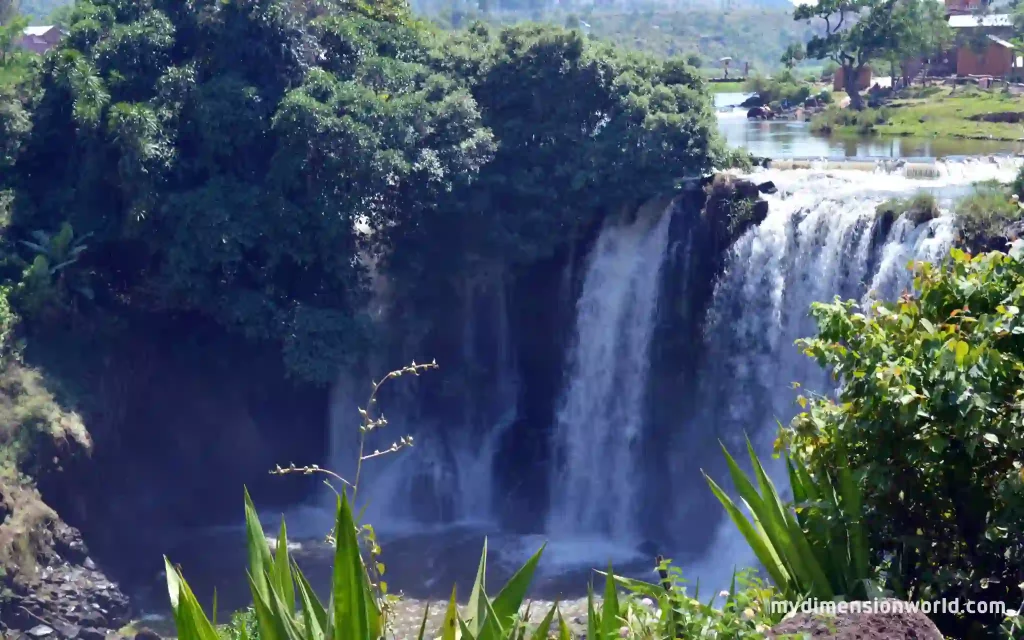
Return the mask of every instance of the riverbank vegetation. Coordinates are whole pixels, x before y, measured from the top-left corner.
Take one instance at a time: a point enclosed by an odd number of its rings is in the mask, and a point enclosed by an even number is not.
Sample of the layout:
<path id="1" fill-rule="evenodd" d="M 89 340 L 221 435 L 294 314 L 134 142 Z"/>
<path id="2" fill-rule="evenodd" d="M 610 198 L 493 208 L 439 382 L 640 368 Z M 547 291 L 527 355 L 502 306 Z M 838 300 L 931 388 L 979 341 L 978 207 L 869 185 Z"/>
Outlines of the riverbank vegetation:
<path id="1" fill-rule="evenodd" d="M 960 598 L 964 600 L 1000 600 L 1011 604 L 1021 600 L 1020 509 L 1024 480 L 1016 454 L 1021 436 L 1017 399 L 1024 391 L 1020 373 L 1022 352 L 1016 336 L 1024 275 L 1023 246 L 1018 242 L 1009 253 L 995 252 L 972 257 L 955 248 L 949 261 L 940 265 L 916 264 L 915 293 L 893 303 L 877 304 L 868 315 L 853 301 L 815 304 L 812 312 L 819 325 L 819 336 L 800 342 L 805 353 L 844 379 L 838 397 L 802 399 L 807 408 L 784 433 L 781 445 L 818 475 L 845 466 L 860 479 L 863 505 L 860 521 L 868 535 L 874 561 L 910 599 Z M 1003 621 L 999 615 L 938 614 L 932 617 L 949 637 L 976 637 L 984 630 L 995 634 Z"/>
<path id="2" fill-rule="evenodd" d="M 1006 140 L 1016 141 L 1024 139 L 1023 109 L 1018 97 L 1001 88 L 989 89 L 933 86 L 923 88 L 919 87 L 880 99 L 884 106 L 859 111 L 835 107 L 825 111 L 812 120 L 812 130 L 828 133 L 872 133 L 903 136 Z"/>
<path id="3" fill-rule="evenodd" d="M 350 361 L 367 345 L 364 307 L 366 268 L 353 258 L 365 249 L 402 290 L 436 290 L 449 274 L 483 257 L 516 263 L 541 257 L 585 230 L 613 202 L 635 202 L 728 160 L 697 72 L 682 59 L 660 60 L 612 48 L 563 29 L 528 24 L 497 31 L 483 25 L 447 37 L 415 19 L 400 3 L 298 13 L 269 0 L 244 10 L 227 5 L 216 12 L 213 27 L 197 27 L 197 12 L 148 3 L 131 9 L 103 2 L 76 4 L 70 38 L 44 65 L 31 101 L 32 126 L 18 149 L 15 202 L 6 235 L 21 256 L 33 234 L 68 230 L 118 259 L 63 267 L 60 307 L 90 314 L 120 314 L 126 309 L 175 309 L 198 312 L 245 336 L 278 343 L 290 371 L 301 379 L 330 382 L 339 363 Z M 222 43 L 265 22 L 255 36 L 268 44 L 244 57 Z M 61 317 L 32 315 L 34 328 Z M 368 226 L 363 236 L 352 229 L 357 221 Z M 621 141 L 629 139 L 632 151 L 623 155 Z M 444 257 L 430 251 L 447 244 Z M 455 228 L 460 248 L 450 246 Z"/>
<path id="4" fill-rule="evenodd" d="M 814 77 L 799 77 L 792 69 L 788 69 L 770 78 L 758 75 L 750 78 L 744 83 L 744 91 L 755 94 L 762 104 L 772 105 L 772 109 L 786 107 L 803 106 L 810 98 L 823 104 L 830 104 L 833 99 L 831 91 Z"/>

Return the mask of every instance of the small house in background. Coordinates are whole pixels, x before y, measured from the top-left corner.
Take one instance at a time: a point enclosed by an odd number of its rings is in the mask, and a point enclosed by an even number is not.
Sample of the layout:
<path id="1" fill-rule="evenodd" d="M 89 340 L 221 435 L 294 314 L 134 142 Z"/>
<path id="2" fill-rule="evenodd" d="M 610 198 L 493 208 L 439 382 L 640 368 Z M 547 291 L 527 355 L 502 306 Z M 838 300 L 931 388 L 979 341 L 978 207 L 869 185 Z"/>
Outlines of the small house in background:
<path id="1" fill-rule="evenodd" d="M 968 45 L 957 47 L 957 63 L 956 67 L 958 76 L 985 76 L 1002 77 L 1015 75 L 1021 61 L 1015 45 L 994 35 L 986 35 L 986 45 L 982 47 L 975 47 Z"/>
<path id="2" fill-rule="evenodd" d="M 870 66 L 865 66 L 860 71 L 856 83 L 856 90 L 861 91 L 866 90 L 871 84 L 873 76 Z M 835 72 L 833 76 L 833 90 L 837 92 L 845 91 L 846 88 L 845 83 L 844 70 L 841 66 Z"/>
<path id="3" fill-rule="evenodd" d="M 48 26 L 36 26 L 28 27 L 24 30 L 22 35 L 15 44 L 21 48 L 38 54 L 42 54 L 57 45 L 63 36 L 62 31 L 56 26 L 50 25 Z"/>
<path id="4" fill-rule="evenodd" d="M 1009 39 L 1013 37 L 1013 25 L 1012 16 L 1008 14 L 993 14 L 983 15 L 954 13 L 947 18 L 955 36 L 955 47 L 956 75 L 961 76 L 981 76 L 1004 77 L 1015 75 L 1020 66 L 1019 53 Z"/>

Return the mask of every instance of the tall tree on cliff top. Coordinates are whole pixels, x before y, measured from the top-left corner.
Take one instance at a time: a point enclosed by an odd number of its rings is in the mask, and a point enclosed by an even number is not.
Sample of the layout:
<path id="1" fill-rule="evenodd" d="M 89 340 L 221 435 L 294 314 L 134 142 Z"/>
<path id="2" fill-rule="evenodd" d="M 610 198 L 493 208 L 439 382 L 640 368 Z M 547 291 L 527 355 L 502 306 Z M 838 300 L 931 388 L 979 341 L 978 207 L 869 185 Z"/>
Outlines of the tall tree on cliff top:
<path id="1" fill-rule="evenodd" d="M 948 28 L 940 11 L 930 9 L 927 5 L 931 0 L 821 0 L 817 3 L 798 6 L 794 12 L 794 19 L 809 21 L 816 18 L 824 23 L 824 35 L 812 38 L 807 45 L 808 57 L 836 62 L 842 70 L 845 89 L 851 100 L 851 106 L 858 110 L 863 108 L 864 103 L 857 86 L 857 79 L 865 67 L 873 60 L 890 58 L 894 55 L 917 54 L 919 49 L 938 41 L 937 34 Z"/>

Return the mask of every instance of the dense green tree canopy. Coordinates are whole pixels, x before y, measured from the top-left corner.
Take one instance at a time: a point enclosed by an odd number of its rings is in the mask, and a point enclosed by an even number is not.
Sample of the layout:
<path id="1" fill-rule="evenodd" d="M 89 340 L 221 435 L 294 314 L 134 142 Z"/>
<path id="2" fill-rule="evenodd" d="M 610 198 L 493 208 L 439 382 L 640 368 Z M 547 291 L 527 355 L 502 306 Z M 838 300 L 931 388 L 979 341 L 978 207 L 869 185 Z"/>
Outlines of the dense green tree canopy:
<path id="1" fill-rule="evenodd" d="M 709 102 L 693 69 L 679 60 L 657 61 L 597 45 L 576 32 L 533 26 L 494 31 L 480 26 L 448 38 L 414 19 L 404 2 L 349 0 L 91 0 L 75 5 L 66 42 L 45 57 L 31 108 L 33 127 L 17 159 L 18 200 L 9 238 L 17 240 L 38 232 L 56 234 L 67 223 L 89 246 L 74 268 L 86 271 L 90 301 L 74 308 L 197 311 L 253 338 L 278 342 L 293 373 L 324 382 L 366 345 L 365 311 L 371 268 L 390 277 L 397 292 L 438 293 L 479 259 L 517 264 L 546 254 L 604 213 L 672 188 L 676 178 L 706 171 L 723 157 Z M 7 118 L 23 130 L 25 119 Z"/>

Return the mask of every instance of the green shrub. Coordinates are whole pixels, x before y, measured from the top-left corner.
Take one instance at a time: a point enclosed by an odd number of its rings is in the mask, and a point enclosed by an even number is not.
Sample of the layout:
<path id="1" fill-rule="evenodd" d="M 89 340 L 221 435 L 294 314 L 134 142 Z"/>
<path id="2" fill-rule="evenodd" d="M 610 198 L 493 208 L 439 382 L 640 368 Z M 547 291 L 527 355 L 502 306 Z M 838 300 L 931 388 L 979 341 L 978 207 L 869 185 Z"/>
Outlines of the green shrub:
<path id="1" fill-rule="evenodd" d="M 811 130 L 818 133 L 832 133 L 839 129 L 852 129 L 858 133 L 865 134 L 873 132 L 876 126 L 884 124 L 888 121 L 889 112 L 886 108 L 876 109 L 866 109 L 859 111 L 851 109 L 846 109 L 833 105 L 813 117 L 811 121 Z"/>
<path id="2" fill-rule="evenodd" d="M 941 213 L 937 200 L 933 194 L 922 191 L 908 198 L 899 198 L 891 199 L 877 206 L 876 213 L 890 215 L 894 218 L 906 215 L 913 221 L 915 225 L 923 223 L 938 217 Z"/>
<path id="3" fill-rule="evenodd" d="M 1014 194 L 1021 198 L 1024 198 L 1024 167 L 1021 167 L 1011 186 L 1012 192 Z"/>
<path id="4" fill-rule="evenodd" d="M 1024 244 L 1017 242 L 1008 254 L 997 252 L 971 257 L 956 248 L 942 265 L 915 264 L 914 294 L 865 310 L 853 301 L 814 304 L 812 311 L 820 332 L 816 338 L 799 341 L 803 351 L 843 381 L 836 398 L 822 397 L 812 400 L 784 434 L 791 455 L 815 474 L 847 467 L 862 490 L 864 521 L 875 564 L 888 557 L 893 572 L 911 599 L 955 598 L 1020 603 L 1020 577 L 1024 568 L 1024 434 L 1024 319 L 1020 316 L 1024 301 Z M 940 628 L 950 637 L 976 637 L 970 626 L 978 622 L 994 632 L 1002 619 L 964 613 L 962 617 L 937 618 Z"/>
<path id="5" fill-rule="evenodd" d="M 753 76 L 747 79 L 744 85 L 744 90 L 751 93 L 756 93 L 765 102 L 770 104 L 777 103 L 801 104 L 812 95 L 812 84 L 802 80 L 796 79 L 790 71 L 786 71 L 776 77 L 769 79 L 762 76 Z"/>
<path id="6" fill-rule="evenodd" d="M 834 100 L 832 92 L 826 89 L 820 92 L 817 96 L 817 99 L 824 104 L 828 105 L 833 103 Z"/>
<path id="7" fill-rule="evenodd" d="M 15 290 L 15 301 L 18 308 L 27 319 L 40 322 L 47 322 L 72 309 L 81 300 L 92 300 L 94 294 L 90 286 L 88 273 L 76 268 L 76 264 L 87 247 L 84 241 L 90 236 L 77 236 L 69 223 L 65 222 L 55 234 L 39 230 L 32 232 L 32 240 L 23 240 L 19 243 L 27 250 L 26 266 Z"/>
<path id="8" fill-rule="evenodd" d="M 971 193 L 958 201 L 955 208 L 961 244 L 973 250 L 985 247 L 994 239 L 1002 237 L 1008 224 L 1021 219 L 1023 213 L 1017 203 L 1012 200 L 1011 195 L 1005 186 L 994 182 L 976 184 Z"/>
<path id="9" fill-rule="evenodd" d="M 223 640 L 261 640 L 260 634 L 254 609 L 250 608 L 234 613 L 229 624 L 225 625 L 219 630 Z"/>
<path id="10" fill-rule="evenodd" d="M 618 608 L 617 618 L 622 626 L 618 630 L 618 636 L 639 640 L 662 640 L 674 638 L 730 638 L 740 640 L 753 640 L 765 637 L 765 632 L 780 621 L 784 614 L 774 612 L 772 603 L 778 599 L 778 591 L 763 581 L 751 570 L 745 570 L 737 573 L 729 590 L 713 595 L 704 604 L 700 600 L 699 584 L 692 597 L 687 594 L 686 584 L 678 568 L 665 561 L 658 568 L 662 582 L 656 585 L 616 576 L 616 583 L 627 591 L 623 596 L 609 597 L 607 581 L 604 607 L 599 614 L 594 609 L 595 630 L 601 626 L 595 623 L 606 619 L 613 606 Z M 716 596 L 726 598 L 720 607 L 713 607 Z"/>

